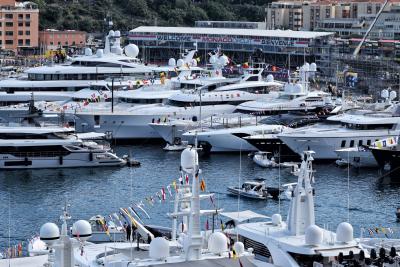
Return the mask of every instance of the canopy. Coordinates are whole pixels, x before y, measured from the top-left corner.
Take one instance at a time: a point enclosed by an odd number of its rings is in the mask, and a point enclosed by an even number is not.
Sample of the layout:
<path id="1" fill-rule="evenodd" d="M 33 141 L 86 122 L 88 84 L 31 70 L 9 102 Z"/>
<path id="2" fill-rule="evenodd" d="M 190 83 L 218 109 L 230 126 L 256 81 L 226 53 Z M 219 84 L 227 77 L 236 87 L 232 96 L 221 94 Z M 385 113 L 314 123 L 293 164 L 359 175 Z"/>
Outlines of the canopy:
<path id="1" fill-rule="evenodd" d="M 270 217 L 260 214 L 254 212 L 250 210 L 244 210 L 246 211 L 230 212 L 226 212 L 220 213 L 221 215 L 229 218 L 240 223 L 241 222 L 253 219 L 265 219 L 270 218 Z"/>

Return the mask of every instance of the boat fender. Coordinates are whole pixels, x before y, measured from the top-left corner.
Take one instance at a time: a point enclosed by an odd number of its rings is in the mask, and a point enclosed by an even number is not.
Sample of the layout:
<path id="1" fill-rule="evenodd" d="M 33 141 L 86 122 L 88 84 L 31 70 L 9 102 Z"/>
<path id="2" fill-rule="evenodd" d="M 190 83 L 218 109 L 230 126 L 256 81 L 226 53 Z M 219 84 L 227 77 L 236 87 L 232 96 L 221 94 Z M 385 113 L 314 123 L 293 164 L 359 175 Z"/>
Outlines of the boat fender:
<path id="1" fill-rule="evenodd" d="M 89 161 L 93 161 L 93 152 L 90 152 L 89 155 Z"/>

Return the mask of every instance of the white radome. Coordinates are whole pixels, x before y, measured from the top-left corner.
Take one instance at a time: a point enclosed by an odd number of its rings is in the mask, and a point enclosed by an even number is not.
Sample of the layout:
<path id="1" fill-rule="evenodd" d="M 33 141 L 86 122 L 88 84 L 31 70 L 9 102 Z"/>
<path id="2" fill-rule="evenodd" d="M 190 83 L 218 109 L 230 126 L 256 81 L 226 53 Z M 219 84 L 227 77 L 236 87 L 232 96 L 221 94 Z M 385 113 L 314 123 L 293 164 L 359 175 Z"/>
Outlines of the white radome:
<path id="1" fill-rule="evenodd" d="M 381 91 L 381 97 L 384 98 L 388 98 L 389 96 L 389 91 L 386 89 L 385 89 Z"/>
<path id="2" fill-rule="evenodd" d="M 178 59 L 177 62 L 177 67 L 182 67 L 184 64 L 184 60 L 182 59 Z"/>
<path id="3" fill-rule="evenodd" d="M 157 260 L 161 260 L 166 258 L 169 257 L 169 244 L 167 240 L 161 237 L 157 237 L 151 241 L 149 249 L 149 257 Z"/>
<path id="4" fill-rule="evenodd" d="M 315 63 L 311 63 L 310 65 L 310 69 L 309 70 L 313 72 L 317 71 L 317 64 Z"/>
<path id="5" fill-rule="evenodd" d="M 118 30 L 114 32 L 114 36 L 116 37 L 120 37 L 121 35 L 120 31 Z"/>
<path id="6" fill-rule="evenodd" d="M 242 255 L 245 251 L 244 244 L 241 242 L 235 242 L 233 246 L 233 247 L 235 251 L 238 256 Z"/>
<path id="7" fill-rule="evenodd" d="M 50 245 L 60 238 L 60 232 L 58 227 L 56 224 L 52 223 L 48 222 L 50 223 L 45 223 L 40 229 L 40 240 L 44 241 L 46 244 Z"/>
<path id="8" fill-rule="evenodd" d="M 138 56 L 139 52 L 139 48 L 134 44 L 130 44 L 124 47 L 125 55 L 129 57 L 136 58 Z"/>
<path id="9" fill-rule="evenodd" d="M 279 214 L 273 214 L 271 218 L 273 224 L 276 225 L 280 225 L 282 222 L 282 216 Z"/>
<path id="10" fill-rule="evenodd" d="M 112 30 L 109 31 L 109 36 L 114 37 L 115 36 L 115 32 Z"/>
<path id="11" fill-rule="evenodd" d="M 176 62 L 175 58 L 170 58 L 168 62 L 168 65 L 174 67 L 176 66 Z"/>
<path id="12" fill-rule="evenodd" d="M 339 224 L 336 231 L 336 241 L 344 243 L 348 243 L 352 241 L 353 241 L 353 229 L 352 225 L 346 222 L 343 222 Z"/>
<path id="13" fill-rule="evenodd" d="M 96 56 L 100 58 L 103 57 L 104 52 L 103 49 L 98 49 L 96 52 Z"/>
<path id="14" fill-rule="evenodd" d="M 274 78 L 272 74 L 267 75 L 267 79 L 266 77 L 267 82 L 273 82 L 274 80 Z"/>
<path id="15" fill-rule="evenodd" d="M 390 99 L 393 100 L 397 97 L 397 95 L 396 91 L 390 91 L 390 95 L 389 93 L 390 97 Z"/>
<path id="16" fill-rule="evenodd" d="M 211 234 L 208 240 L 208 247 L 210 252 L 216 254 L 220 254 L 228 250 L 227 241 L 228 243 L 227 238 L 223 233 L 219 232 L 214 232 L 216 233 Z"/>
<path id="17" fill-rule="evenodd" d="M 198 159 L 198 154 L 196 150 L 195 149 L 187 148 L 182 152 L 181 157 L 181 165 L 183 170 L 187 172 L 192 172 L 195 167 L 196 163 Z"/>
<path id="18" fill-rule="evenodd" d="M 218 60 L 218 57 L 216 55 L 212 55 L 209 60 L 210 64 L 216 64 Z"/>
<path id="19" fill-rule="evenodd" d="M 227 56 L 223 55 L 224 56 L 221 56 L 218 60 L 219 65 L 224 66 L 229 62 L 229 60 Z"/>
<path id="20" fill-rule="evenodd" d="M 305 241 L 306 245 L 316 246 L 322 244 L 323 238 L 323 232 L 321 228 L 316 225 L 311 225 L 309 226 L 308 226 L 305 232 Z"/>
<path id="21" fill-rule="evenodd" d="M 88 48 L 85 48 L 84 52 L 85 56 L 92 56 L 93 54 L 92 49 L 91 49 L 87 47 Z"/>
<path id="22" fill-rule="evenodd" d="M 79 238 L 80 240 L 85 241 L 91 237 L 92 233 L 92 231 L 91 226 L 89 222 L 85 220 L 79 220 L 74 223 L 72 227 L 72 233 L 73 237 Z"/>

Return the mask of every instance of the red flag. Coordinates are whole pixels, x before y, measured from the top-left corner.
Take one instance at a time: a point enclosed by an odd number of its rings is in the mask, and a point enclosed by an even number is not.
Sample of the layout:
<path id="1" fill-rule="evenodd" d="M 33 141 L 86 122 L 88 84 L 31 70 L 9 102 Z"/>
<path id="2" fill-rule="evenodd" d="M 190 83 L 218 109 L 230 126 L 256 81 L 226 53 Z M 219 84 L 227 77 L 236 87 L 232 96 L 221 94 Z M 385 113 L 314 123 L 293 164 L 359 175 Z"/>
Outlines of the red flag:
<path id="1" fill-rule="evenodd" d="M 161 190 L 162 196 L 162 200 L 165 201 L 166 199 L 166 195 L 165 190 L 163 187 Z"/>
<path id="2" fill-rule="evenodd" d="M 186 174 L 185 178 L 186 182 L 186 184 L 189 184 L 189 176 Z"/>

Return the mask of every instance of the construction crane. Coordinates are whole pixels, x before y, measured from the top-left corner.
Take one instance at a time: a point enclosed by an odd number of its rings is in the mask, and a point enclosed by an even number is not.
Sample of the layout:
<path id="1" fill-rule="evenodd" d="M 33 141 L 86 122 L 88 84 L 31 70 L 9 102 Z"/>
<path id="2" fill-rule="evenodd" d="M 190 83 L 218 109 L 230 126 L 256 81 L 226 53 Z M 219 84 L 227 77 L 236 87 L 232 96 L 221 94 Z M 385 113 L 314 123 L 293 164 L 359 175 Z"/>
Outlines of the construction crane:
<path id="1" fill-rule="evenodd" d="M 361 41 L 356 48 L 353 53 L 353 57 L 357 57 L 360 51 L 362 46 L 369 34 L 372 29 L 379 18 L 379 17 L 385 8 L 389 1 L 390 0 L 385 0 L 385 1 L 381 8 L 377 14 L 375 18 L 366 32 Z"/>

